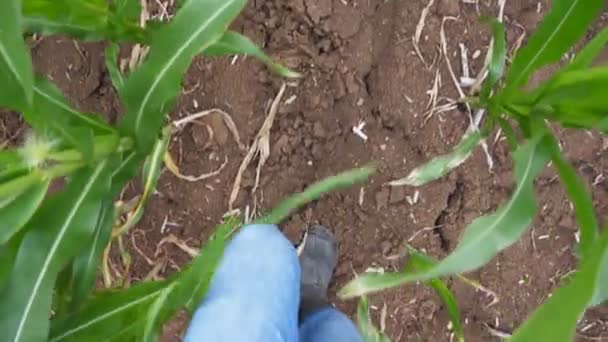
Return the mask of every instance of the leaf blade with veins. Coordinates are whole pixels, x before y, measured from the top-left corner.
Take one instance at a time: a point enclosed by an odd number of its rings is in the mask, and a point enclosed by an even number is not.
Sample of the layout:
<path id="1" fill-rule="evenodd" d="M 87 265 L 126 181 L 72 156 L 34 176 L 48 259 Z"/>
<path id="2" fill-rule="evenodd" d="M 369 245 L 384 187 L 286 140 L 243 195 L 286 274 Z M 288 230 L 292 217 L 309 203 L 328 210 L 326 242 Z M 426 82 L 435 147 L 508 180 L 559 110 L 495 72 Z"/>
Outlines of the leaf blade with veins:
<path id="1" fill-rule="evenodd" d="M 440 178 L 456 167 L 465 162 L 472 153 L 474 148 L 481 142 L 482 137 L 480 132 L 474 131 L 465 134 L 461 140 L 451 153 L 441 156 L 435 158 L 423 165 L 412 170 L 407 177 L 390 182 L 389 186 L 401 186 L 405 185 L 414 186 L 420 186 L 432 181 Z"/>
<path id="2" fill-rule="evenodd" d="M 192 0 L 185 3 L 170 24 L 153 33 L 151 47 L 147 60 L 126 79 L 120 95 L 124 101 L 127 109 L 127 113 L 120 125 L 122 132 L 135 138 L 137 149 L 143 153 L 147 153 L 151 149 L 156 137 L 148 132 L 159 132 L 166 114 L 170 110 L 181 89 L 181 77 L 187 70 L 194 56 L 220 39 L 226 28 L 238 14 L 245 4 L 247 0 Z"/>

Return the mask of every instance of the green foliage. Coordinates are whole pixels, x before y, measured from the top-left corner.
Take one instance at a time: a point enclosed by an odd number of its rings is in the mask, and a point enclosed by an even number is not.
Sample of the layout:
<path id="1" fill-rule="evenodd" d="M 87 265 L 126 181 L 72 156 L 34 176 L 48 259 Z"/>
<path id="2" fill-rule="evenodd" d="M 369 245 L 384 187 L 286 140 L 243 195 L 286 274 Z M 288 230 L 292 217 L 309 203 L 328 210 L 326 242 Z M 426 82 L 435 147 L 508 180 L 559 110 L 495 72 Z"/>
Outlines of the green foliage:
<path id="1" fill-rule="evenodd" d="M 115 41 L 120 40 L 128 40 L 140 42 L 147 40 L 145 31 L 139 27 L 138 20 L 140 8 L 139 1 L 129 0 L 118 0 L 109 2 L 108 0 L 22 0 L 23 25 L 22 30 L 26 32 L 39 33 L 44 35 L 61 34 L 67 34 L 85 40 L 97 40 L 110 39 Z"/>
<path id="2" fill-rule="evenodd" d="M 146 61 L 126 79 L 120 95 L 126 106 L 127 112 L 120 125 L 122 134 L 133 137 L 136 143 L 137 150 L 142 153 L 148 153 L 153 145 L 155 138 L 150 132 L 158 132 L 161 128 L 166 114 L 172 106 L 181 90 L 181 80 L 195 55 L 210 46 L 221 38 L 228 25 L 237 15 L 245 5 L 246 0 L 192 0 L 185 3 L 169 24 L 152 33 L 150 51 Z"/>
<path id="3" fill-rule="evenodd" d="M 103 341 L 156 340 L 163 324 L 182 308 L 191 313 L 205 296 L 210 281 L 231 235 L 239 226 L 238 220 L 231 218 L 222 223 L 198 256 L 178 273 L 161 282 L 142 282 L 126 289 L 94 290 L 102 254 L 111 241 L 138 222 L 157 184 L 172 132 L 170 127 L 163 128 L 167 115 L 181 91 L 181 79 L 196 55 L 250 54 L 261 60 L 272 70 L 286 77 L 298 77 L 296 73 L 274 62 L 247 38 L 226 29 L 246 4 L 246 0 L 191 0 L 179 4 L 179 10 L 169 22 L 139 26 L 140 6 L 136 0 L 8 0 L 0 14 L 0 106 L 19 111 L 33 130 L 22 147 L 12 150 L 0 149 L 0 262 L 4 266 L 0 272 L 0 325 L 6 341 Z M 40 75 L 34 75 L 22 32 L 42 34 L 65 34 L 85 40 L 110 40 L 106 53 L 106 64 L 114 85 L 127 110 L 118 126 L 109 125 L 96 114 L 82 113 L 71 106 L 57 87 Z M 260 221 L 277 223 L 286 218 L 293 210 L 326 193 L 367 179 L 374 169 L 368 167 L 348 172 L 313 185 L 306 191 L 288 199 Z M 125 223 L 116 228 L 118 212 L 114 202 L 120 192 L 140 169 L 142 174 L 144 192 Z M 151 50 L 141 65 L 123 76 L 118 67 L 119 42 L 147 44 Z M 51 195 L 46 192 L 54 179 L 63 179 L 62 187 Z"/>
<path id="4" fill-rule="evenodd" d="M 406 185 L 415 186 L 419 186 L 440 178 L 459 165 L 466 161 L 473 151 L 476 146 L 481 142 L 482 136 L 479 132 L 467 132 L 462 139 L 452 152 L 444 156 L 437 157 L 422 166 L 415 169 L 405 178 L 390 182 L 389 185 L 394 186 L 401 186 Z"/>
<path id="5" fill-rule="evenodd" d="M 426 282 L 427 285 L 433 288 L 445 306 L 451 321 L 456 341 L 460 342 L 464 341 L 464 333 L 460 317 L 460 311 L 456 299 L 454 295 L 443 281 L 437 278 L 435 278 Z M 423 272 L 432 268 L 438 263 L 436 261 L 424 254 L 410 247 L 409 250 L 409 260 L 403 271 L 414 273 L 417 272 Z"/>
<path id="6" fill-rule="evenodd" d="M 208 56 L 213 56 L 231 54 L 243 54 L 252 55 L 267 65 L 272 70 L 281 76 L 293 78 L 302 76 L 300 74 L 292 71 L 279 64 L 276 63 L 270 58 L 254 43 L 248 38 L 235 32 L 226 32 L 219 40 L 209 47 L 203 50 L 202 53 Z"/>
<path id="7" fill-rule="evenodd" d="M 569 341 L 573 338 L 577 322 L 588 307 L 599 304 L 608 299 L 608 292 L 605 285 L 608 280 L 608 236 L 599 230 L 591 195 L 586 189 L 586 185 L 563 154 L 549 124 L 586 129 L 597 128 L 608 134 L 608 101 L 605 94 L 608 90 L 608 67 L 591 67 L 595 58 L 608 42 L 608 29 L 602 30 L 582 48 L 571 62 L 561 67 L 554 75 L 534 89 L 527 87 L 528 78 L 541 67 L 558 62 L 584 34 L 604 7 L 603 1 L 593 0 L 554 0 L 547 16 L 522 49 L 518 51 L 502 82 L 506 50 L 504 43 L 504 27 L 496 21 L 490 21 L 493 34 L 493 47 L 488 63 L 488 75 L 478 97 L 470 98 L 470 105 L 488 112 L 488 118 L 481 132 L 474 140 L 468 132 L 451 154 L 438 157 L 417 168 L 406 178 L 389 183 L 394 186 L 406 185 L 418 186 L 439 178 L 466 160 L 480 140 L 489 135 L 497 125 L 501 127 L 513 152 L 515 188 L 510 199 L 493 213 L 475 219 L 464 231 L 456 248 L 442 260 L 417 268 L 411 265 L 398 272 L 379 274 L 364 274 L 351 281 L 340 292 L 340 296 L 348 298 L 418 281 L 435 282 L 441 278 L 473 271 L 483 266 L 503 250 L 517 241 L 532 221 L 537 209 L 534 191 L 534 181 L 550 161 L 558 175 L 574 208 L 580 234 L 580 242 L 576 250 L 580 266 L 577 272 L 523 323 L 513 336 L 512 341 Z M 446 308 L 452 319 L 457 321 L 457 308 L 446 304 Z M 451 303 L 453 298 L 440 295 L 445 303 Z M 441 285 L 433 287 L 439 291 Z"/>
<path id="8" fill-rule="evenodd" d="M 0 59 L 0 83 L 2 86 L 0 93 L 0 106 L 5 106 L 17 110 L 26 110 L 31 106 L 33 95 L 33 72 L 31 64 L 30 57 L 25 44 L 21 36 L 21 18 L 19 9 L 21 4 L 20 0 L 8 0 L 3 3 L 3 9 L 0 15 Z"/>
<path id="9" fill-rule="evenodd" d="M 45 201 L 24 229 L 27 231 L 20 246 L 6 285 L 1 292 L 0 313 L 4 318 L 0 323 L 0 327 L 8 340 L 18 341 L 45 340 L 48 329 L 48 314 L 51 310 L 51 300 L 54 289 L 54 282 L 63 265 L 69 261 L 80 251 L 81 241 L 85 241 L 92 235 L 100 205 L 109 188 L 111 159 L 106 159 L 93 167 L 80 170 L 74 174 L 64 191 Z"/>
<path id="10" fill-rule="evenodd" d="M 552 7 L 538 28 L 529 39 L 528 44 L 521 49 L 515 57 L 506 78 L 505 93 L 513 90 L 527 83 L 529 76 L 537 69 L 548 64 L 558 62 L 565 52 L 583 36 L 589 26 L 600 13 L 604 6 L 601 1 L 593 0 L 558 0 L 552 2 Z"/>

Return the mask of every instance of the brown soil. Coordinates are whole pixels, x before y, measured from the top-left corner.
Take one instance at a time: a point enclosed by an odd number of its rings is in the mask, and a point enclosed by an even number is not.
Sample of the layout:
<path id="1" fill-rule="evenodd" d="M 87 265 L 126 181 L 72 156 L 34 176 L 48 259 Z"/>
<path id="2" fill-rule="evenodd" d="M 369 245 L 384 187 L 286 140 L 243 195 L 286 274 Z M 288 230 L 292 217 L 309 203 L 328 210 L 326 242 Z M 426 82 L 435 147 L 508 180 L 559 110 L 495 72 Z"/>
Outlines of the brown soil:
<path id="1" fill-rule="evenodd" d="M 449 151 L 470 124 L 466 113 L 455 110 L 424 119 L 437 65 L 441 78 L 440 97 L 459 98 L 443 58 L 429 71 L 414 52 L 411 39 L 426 1 L 342 0 L 253 0 L 232 28 L 254 39 L 275 59 L 305 74 L 302 80 L 290 81 L 271 134 L 271 157 L 262 171 L 260 189 L 251 196 L 255 175 L 254 165 L 246 171 L 236 205 L 242 209 L 257 203 L 258 213 L 272 207 L 282 198 L 326 176 L 374 161 L 380 170 L 370 182 L 343 192 L 331 194 L 303 209 L 282 225 L 284 233 L 295 242 L 310 223 L 320 223 L 332 228 L 340 243 L 340 263 L 336 273 L 335 290 L 371 266 L 394 270 L 404 263 L 399 254 L 405 242 L 441 258 L 456 246 L 460 232 L 474 217 L 494 211 L 512 190 L 510 155 L 504 143 L 489 139 L 489 151 L 496 165 L 489 172 L 485 154 L 479 149 L 468 162 L 446 178 L 418 189 L 383 187 L 384 182 L 398 178 L 435 155 Z M 490 306 L 491 299 L 454 279 L 447 280 L 459 301 L 468 341 L 495 341 L 487 326 L 509 333 L 537 307 L 575 266 L 573 251 L 575 224 L 569 203 L 554 173 L 547 171 L 537 182 L 540 214 L 521 240 L 478 271 L 468 275 L 496 293 L 500 302 Z M 215 170 L 228 158 L 227 166 L 219 176 L 196 183 L 183 182 L 165 171 L 145 216 L 125 241 L 134 259 L 130 277 L 133 282 L 148 276 L 159 261 L 167 265 L 155 275 L 163 276 L 174 271 L 191 258 L 172 244 L 157 245 L 171 233 L 196 248 L 210 233 L 226 211 L 235 175 L 244 156 L 221 121 L 211 116 L 204 122 L 215 131 L 211 138 L 205 126 L 193 125 L 174 138 L 171 148 L 184 173 L 195 174 Z M 197 58 L 183 83 L 184 92 L 171 116 L 175 119 L 204 109 L 220 108 L 231 114 L 245 143 L 251 143 L 262 124 L 267 108 L 283 81 L 252 58 L 240 57 L 234 63 L 232 58 L 211 59 Z M 103 63 L 103 44 L 76 44 L 70 39 L 52 37 L 41 40 L 31 48 L 37 69 L 52 78 L 79 109 L 102 113 L 114 121 L 121 110 Z M 412 285 L 372 296 L 376 319 L 386 304 L 386 333 L 395 341 L 450 341 L 447 312 L 432 290 L 422 285 Z M 490 38 L 488 30 L 477 21 L 478 14 L 497 15 L 496 1 L 480 1 L 479 14 L 475 6 L 451 0 L 437 0 L 429 13 L 419 48 L 429 63 L 438 57 L 442 16 L 457 16 L 459 20 L 446 22 L 449 57 L 457 75 L 461 75 L 459 42 L 467 45 L 473 77 L 480 70 Z M 608 214 L 608 184 L 601 175 L 608 166 L 607 141 L 597 133 L 565 132 L 560 135 L 566 154 L 593 188 L 598 214 Z M 509 0 L 505 11 L 509 45 L 513 46 L 524 29 L 531 31 L 542 17 L 537 11 L 537 1 Z M 606 309 L 597 309 L 580 322 L 581 336 L 607 336 Z M 1 115 L 3 141 L 18 132 L 20 124 L 15 114 Z M 187 318 L 183 317 L 165 328 L 165 341 L 177 341 Z M 363 141 L 351 131 L 362 119 L 366 124 L 364 131 L 370 139 Z M 352 315 L 356 302 L 336 302 L 337 306 Z M 175 223 L 161 234 L 164 221 Z M 418 203 L 409 203 L 419 190 Z M 547 1 L 540 1 L 542 11 L 546 9 Z M 136 194 L 135 185 L 126 193 Z M 478 49 L 482 56 L 472 59 Z"/>

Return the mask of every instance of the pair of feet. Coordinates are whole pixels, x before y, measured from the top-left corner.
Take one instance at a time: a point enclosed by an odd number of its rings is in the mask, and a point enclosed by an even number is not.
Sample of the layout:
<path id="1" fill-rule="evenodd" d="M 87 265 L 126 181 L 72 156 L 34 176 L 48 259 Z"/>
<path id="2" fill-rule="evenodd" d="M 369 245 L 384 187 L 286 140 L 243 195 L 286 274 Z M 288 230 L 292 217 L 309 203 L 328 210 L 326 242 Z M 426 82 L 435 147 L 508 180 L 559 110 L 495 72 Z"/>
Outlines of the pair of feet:
<path id="1" fill-rule="evenodd" d="M 337 262 L 337 247 L 335 238 L 331 232 L 326 228 L 320 225 L 316 225 L 309 229 L 298 247 L 298 252 L 301 269 L 301 290 L 300 313 L 301 318 L 314 311 L 329 305 L 328 296 L 328 290 Z"/>

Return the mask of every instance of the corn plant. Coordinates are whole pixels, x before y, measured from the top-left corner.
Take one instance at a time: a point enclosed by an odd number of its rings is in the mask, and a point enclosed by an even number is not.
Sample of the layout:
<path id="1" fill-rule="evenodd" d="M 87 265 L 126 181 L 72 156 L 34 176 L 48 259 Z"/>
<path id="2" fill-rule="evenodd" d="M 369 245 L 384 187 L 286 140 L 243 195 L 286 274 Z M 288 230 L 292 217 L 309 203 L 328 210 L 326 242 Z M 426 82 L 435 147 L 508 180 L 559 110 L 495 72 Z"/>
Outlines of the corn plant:
<path id="1" fill-rule="evenodd" d="M 249 54 L 257 57 L 275 71 L 286 77 L 294 77 L 298 74 L 272 62 L 252 41 L 237 33 L 228 31 L 228 27 L 246 4 L 246 0 L 186 0 L 178 2 L 178 9 L 170 21 L 150 23 L 143 28 L 139 24 L 140 8 L 136 0 L 5 0 L 0 15 L 0 107 L 20 113 L 32 129 L 21 147 L 0 150 L 0 280 L 0 326 L 3 341 L 154 341 L 163 324 L 182 308 L 191 313 L 200 302 L 230 234 L 239 226 L 238 220 L 230 217 L 217 227 L 216 232 L 196 258 L 180 272 L 163 281 L 138 283 L 126 289 L 95 290 L 101 256 L 112 239 L 118 237 L 139 220 L 156 184 L 171 135 L 171 128 L 165 126 L 166 119 L 181 91 L 181 79 L 196 55 Z M 116 126 L 108 124 L 99 115 L 83 113 L 73 108 L 53 83 L 34 72 L 24 37 L 32 34 L 45 35 L 58 33 L 86 40 L 109 41 L 105 59 L 115 88 L 126 110 Z M 259 222 L 279 223 L 294 209 L 333 189 L 338 189 L 366 179 L 374 170 L 368 167 L 347 172 L 325 180 L 286 200 Z M 123 75 L 115 63 L 119 42 L 136 43 L 149 47 L 149 53 L 140 66 Z M 144 191 L 128 219 L 122 226 L 115 228 L 116 218 L 129 205 L 116 201 L 120 191 L 141 169 Z M 57 181 L 61 190 L 49 194 L 49 185 Z"/>
<path id="2" fill-rule="evenodd" d="M 505 135 L 513 153 L 515 188 L 510 198 L 493 213 L 475 219 L 463 232 L 456 248 L 444 259 L 417 269 L 407 266 L 400 272 L 362 275 L 345 286 L 340 293 L 343 298 L 358 296 L 393 287 L 420 281 L 431 281 L 476 270 L 486 264 L 500 252 L 515 243 L 526 230 L 538 210 L 534 192 L 534 179 L 550 164 L 557 173 L 574 207 L 581 240 L 576 248 L 579 266 L 573 276 L 569 279 L 513 333 L 512 341 L 571 341 L 575 333 L 576 324 L 587 308 L 601 303 L 608 299 L 608 231 L 599 229 L 590 194 L 573 167 L 564 156 L 551 128 L 557 125 L 574 129 L 597 130 L 608 134 L 608 67 L 591 65 L 608 41 L 608 29 L 604 29 L 593 37 L 571 60 L 566 61 L 562 58 L 583 36 L 604 8 L 604 0 L 553 0 L 551 9 L 525 46 L 516 53 L 504 76 L 506 56 L 505 30 L 501 23 L 492 21 L 493 41 L 488 67 L 488 75 L 478 95 L 467 100 L 472 107 L 487 111 L 488 117 L 482 129 L 469 131 L 451 153 L 437 158 L 415 169 L 406 177 L 390 184 L 394 186 L 419 186 L 441 177 L 465 161 L 479 143 L 499 126 Z M 558 64 L 559 68 L 551 77 L 535 88 L 527 86 L 529 77 L 540 68 L 551 64 Z"/>

